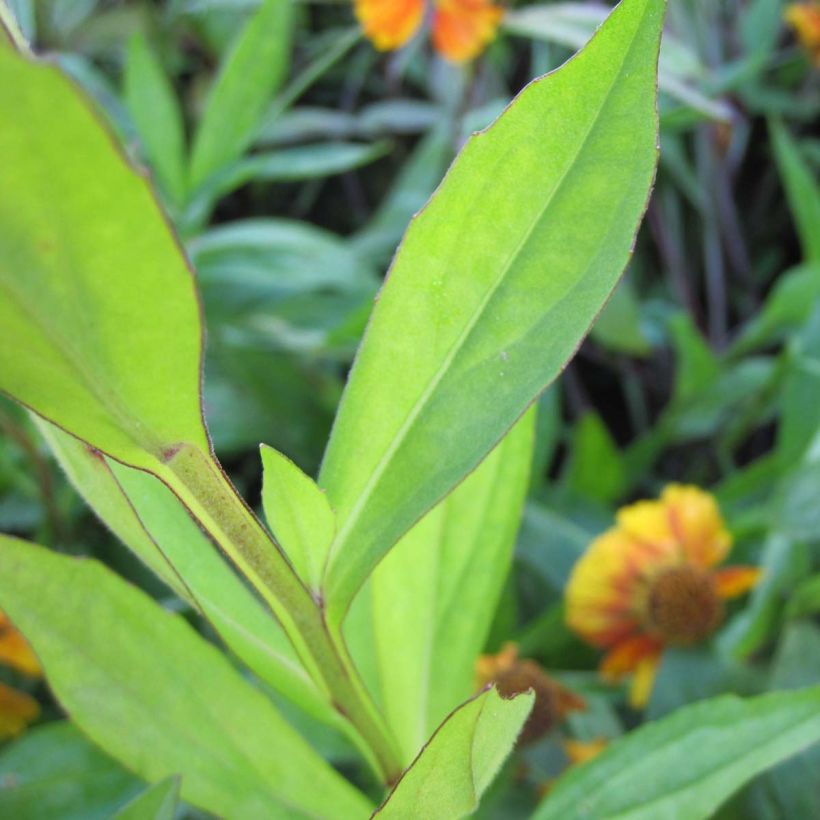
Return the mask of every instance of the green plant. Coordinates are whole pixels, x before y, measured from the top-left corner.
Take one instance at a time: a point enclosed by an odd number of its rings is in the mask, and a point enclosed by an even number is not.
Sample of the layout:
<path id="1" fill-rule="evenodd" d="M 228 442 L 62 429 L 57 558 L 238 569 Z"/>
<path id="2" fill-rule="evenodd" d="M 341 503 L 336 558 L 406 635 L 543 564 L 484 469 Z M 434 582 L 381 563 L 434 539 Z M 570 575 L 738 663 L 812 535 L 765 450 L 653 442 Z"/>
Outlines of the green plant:
<path id="1" fill-rule="evenodd" d="M 624 0 L 589 44 L 559 71 L 529 85 L 494 125 L 468 142 L 432 200 L 410 226 L 375 308 L 346 386 L 317 483 L 273 448 L 263 447 L 263 504 L 272 537 L 231 485 L 211 447 L 201 401 L 203 326 L 194 278 L 149 184 L 126 161 L 88 100 L 64 74 L 4 43 L 0 47 L 0 110 L 4 111 L 0 142 L 5 167 L 0 198 L 0 322 L 10 340 L 0 351 L 0 388 L 28 408 L 66 473 L 98 516 L 202 618 L 255 680 L 250 680 L 196 631 L 96 562 L 73 560 L 9 537 L 0 542 L 0 604 L 30 639 L 60 700 L 78 728 L 154 788 L 140 798 L 145 816 L 167 815 L 177 784 L 185 801 L 230 817 L 306 816 L 356 818 L 372 812 L 385 817 L 458 817 L 472 812 L 511 749 L 532 705 L 531 693 L 504 700 L 494 689 L 473 693 L 473 663 L 484 644 L 510 562 L 533 454 L 534 402 L 571 358 L 626 266 L 653 182 L 657 157 L 656 72 L 663 0 Z M 820 737 L 817 690 L 738 703 L 717 701 L 640 732 L 561 784 L 538 813 L 559 816 L 586 801 L 630 817 L 682 803 L 680 778 L 651 786 L 629 766 L 636 757 L 654 773 L 699 743 L 700 733 L 732 734 L 726 711 L 748 719 L 742 745 L 722 744 L 702 770 L 689 817 L 704 816 L 751 776 Z M 126 90 L 136 119 L 150 134 L 151 108 L 161 100 L 163 132 L 143 141 L 167 205 L 184 233 L 195 234 L 220 195 L 249 174 L 270 174 L 271 158 L 242 157 L 288 46 L 260 36 L 272 17 L 286 27 L 289 3 L 265 2 L 231 52 L 208 100 L 189 163 L 174 128 L 173 106 L 144 42 L 132 41 Z M 334 746 L 355 747 L 362 765 L 343 776 L 329 764 Z M 623 767 L 626 784 L 616 795 L 599 791 L 595 780 Z M 254 100 L 237 93 L 251 69 L 264 76 Z M 709 766 L 731 768 L 731 777 L 713 785 Z M 587 486 L 577 465 L 575 483 Z"/>

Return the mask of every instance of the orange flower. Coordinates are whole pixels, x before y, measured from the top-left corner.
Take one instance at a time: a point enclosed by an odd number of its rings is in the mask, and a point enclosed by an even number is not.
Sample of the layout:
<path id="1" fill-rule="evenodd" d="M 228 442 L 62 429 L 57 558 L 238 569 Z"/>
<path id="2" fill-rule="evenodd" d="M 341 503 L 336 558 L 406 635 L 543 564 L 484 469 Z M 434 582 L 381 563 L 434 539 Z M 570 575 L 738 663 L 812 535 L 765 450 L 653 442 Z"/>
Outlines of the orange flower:
<path id="1" fill-rule="evenodd" d="M 455 62 L 466 62 L 476 57 L 494 37 L 503 13 L 502 9 L 495 5 L 495 0 L 430 0 L 432 40 L 435 49 L 446 58 Z M 427 0 L 354 0 L 355 12 L 367 37 L 381 50 L 392 50 L 401 47 L 413 37 L 422 26 L 428 4 Z"/>
<path id="2" fill-rule="evenodd" d="M 0 611 L 0 662 L 9 666 L 30 677 L 39 677 L 41 673 L 41 667 L 31 648 L 17 629 L 13 626 L 4 612 Z"/>
<path id="3" fill-rule="evenodd" d="M 820 2 L 795 3 L 791 4 L 785 9 L 784 18 L 794 30 L 801 44 L 807 52 L 814 65 L 820 67 Z"/>
<path id="4" fill-rule="evenodd" d="M 723 620 L 724 600 L 744 594 L 759 580 L 761 570 L 751 567 L 731 567 L 716 571 L 715 567 L 727 558 L 732 543 L 713 496 L 693 486 L 669 485 L 658 501 L 641 501 L 618 511 L 617 525 L 596 539 L 574 568 L 566 591 L 567 624 L 592 645 L 609 650 L 601 664 L 601 675 L 613 681 L 632 674 L 630 701 L 638 709 L 647 703 L 664 647 L 693 645 L 710 635 Z"/>
<path id="5" fill-rule="evenodd" d="M 521 732 L 519 743 L 526 744 L 539 739 L 555 728 L 569 712 L 586 709 L 585 701 L 549 676 L 534 660 L 519 658 L 516 644 L 508 642 L 497 655 L 482 655 L 476 663 L 477 689 L 493 682 L 503 697 L 509 697 L 531 690 L 535 692 L 535 702 L 531 713 Z"/>

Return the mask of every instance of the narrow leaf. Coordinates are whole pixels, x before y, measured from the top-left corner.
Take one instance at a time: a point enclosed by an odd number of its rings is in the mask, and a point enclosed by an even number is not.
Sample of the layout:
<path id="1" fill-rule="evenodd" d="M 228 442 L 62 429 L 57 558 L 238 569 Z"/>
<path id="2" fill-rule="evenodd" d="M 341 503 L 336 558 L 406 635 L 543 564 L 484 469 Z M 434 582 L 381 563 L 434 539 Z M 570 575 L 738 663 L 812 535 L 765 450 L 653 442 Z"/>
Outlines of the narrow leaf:
<path id="1" fill-rule="evenodd" d="M 200 638 L 182 618 L 164 612 L 150 599 L 96 562 L 67 558 L 18 540 L 0 536 L 0 603 L 28 639 L 43 664 L 52 689 L 80 728 L 106 751 L 150 782 L 180 774 L 182 798 L 215 814 L 250 818 L 303 813 L 318 817 L 365 817 L 368 809 L 367 801 L 313 751 L 260 692 L 243 679 L 217 650 Z"/>
<path id="2" fill-rule="evenodd" d="M 135 35 L 129 43 L 125 68 L 124 87 L 126 104 L 135 122 L 147 160 L 155 171 L 158 180 L 172 203 L 178 206 L 184 202 L 187 187 L 186 172 L 185 138 L 182 117 L 174 91 L 161 63 L 142 35 Z"/>
<path id="3" fill-rule="evenodd" d="M 386 801 L 374 815 L 385 820 L 456 820 L 469 814 L 478 806 L 481 796 L 510 752 L 532 706 L 533 694 L 524 694 L 506 701 L 494 689 L 490 689 L 457 709 L 439 728 L 398 783 Z"/>
<path id="4" fill-rule="evenodd" d="M 744 700 L 734 696 L 725 696 L 687 706 L 666 718 L 644 726 L 611 745 L 600 757 L 564 775 L 534 816 L 534 820 L 565 820 L 569 818 L 648 820 L 667 817 L 677 820 L 706 820 L 734 792 L 759 773 L 820 741 L 820 686 L 800 691 L 775 693 Z"/>
<path id="5" fill-rule="evenodd" d="M 288 69 L 290 54 L 292 8 L 290 0 L 265 0 L 241 32 L 235 44 L 226 57 L 209 96 L 205 112 L 196 134 L 192 153 L 190 175 L 192 189 L 198 187 L 209 175 L 237 159 L 252 141 L 268 102 L 284 80 Z"/>
<path id="6" fill-rule="evenodd" d="M 774 120 L 770 123 L 770 128 L 775 157 L 803 250 L 804 261 L 812 263 L 820 263 L 820 185 L 812 169 L 803 158 L 795 142 L 781 122 Z"/>
<path id="7" fill-rule="evenodd" d="M 264 473 L 262 497 L 265 514 L 270 528 L 302 579 L 318 589 L 324 562 L 335 531 L 335 517 L 323 491 L 289 459 L 272 448 L 263 445 L 261 451 Z"/>
<path id="8" fill-rule="evenodd" d="M 558 71 L 528 86 L 491 129 L 470 139 L 435 196 L 408 229 L 374 312 L 347 387 L 319 480 L 328 492 L 339 526 L 330 557 L 326 593 L 330 622 L 339 621 L 358 587 L 398 538 L 481 461 L 572 355 L 617 282 L 626 263 L 645 207 L 657 160 L 656 69 L 664 0 L 624 0 L 584 50 Z"/>

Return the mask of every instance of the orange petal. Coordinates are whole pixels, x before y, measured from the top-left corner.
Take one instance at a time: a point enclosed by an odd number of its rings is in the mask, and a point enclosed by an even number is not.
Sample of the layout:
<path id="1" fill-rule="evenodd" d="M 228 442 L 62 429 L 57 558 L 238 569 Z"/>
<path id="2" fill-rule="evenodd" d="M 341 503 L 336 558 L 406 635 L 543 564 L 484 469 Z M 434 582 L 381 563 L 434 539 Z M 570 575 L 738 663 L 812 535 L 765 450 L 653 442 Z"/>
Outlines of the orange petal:
<path id="1" fill-rule="evenodd" d="M 657 663 L 663 647 L 661 643 L 654 638 L 644 635 L 637 635 L 620 643 L 605 655 L 600 665 L 600 673 L 605 680 L 616 681 L 631 673 L 636 671 L 645 660 L 650 659 Z"/>
<path id="2" fill-rule="evenodd" d="M 643 709 L 649 701 L 657 674 L 660 658 L 660 654 L 653 656 L 648 656 L 642 659 L 635 670 L 630 689 L 629 700 L 632 707 L 636 709 Z"/>
<path id="3" fill-rule="evenodd" d="M 763 572 L 760 568 L 749 566 L 734 566 L 721 569 L 712 574 L 717 594 L 724 599 L 730 599 L 743 595 L 755 586 L 762 577 Z"/>
<path id="4" fill-rule="evenodd" d="M 423 20 L 425 9 L 425 0 L 355 0 L 355 12 L 365 34 L 379 50 L 392 50 L 401 47 L 418 31 Z"/>
<path id="5" fill-rule="evenodd" d="M 19 632 L 6 620 L 4 625 L 0 626 L 0 661 L 31 677 L 39 677 L 41 673 L 41 667 L 32 649 Z"/>
<path id="6" fill-rule="evenodd" d="M 707 568 L 717 565 L 725 559 L 731 547 L 731 538 L 724 525 L 717 503 L 712 495 L 696 487 L 672 484 L 666 487 L 661 497 L 661 501 L 665 506 L 673 529 L 687 559 L 697 566 Z"/>
<path id="7" fill-rule="evenodd" d="M 504 11 L 491 0 L 436 0 L 432 28 L 433 44 L 437 51 L 449 60 L 456 62 L 465 62 L 476 57 L 494 38 Z"/>
<path id="8" fill-rule="evenodd" d="M 37 718 L 40 712 L 40 707 L 36 700 L 27 694 L 17 691 L 0 682 L 0 739 L 5 739 L 13 737 L 18 734 L 30 723 Z"/>

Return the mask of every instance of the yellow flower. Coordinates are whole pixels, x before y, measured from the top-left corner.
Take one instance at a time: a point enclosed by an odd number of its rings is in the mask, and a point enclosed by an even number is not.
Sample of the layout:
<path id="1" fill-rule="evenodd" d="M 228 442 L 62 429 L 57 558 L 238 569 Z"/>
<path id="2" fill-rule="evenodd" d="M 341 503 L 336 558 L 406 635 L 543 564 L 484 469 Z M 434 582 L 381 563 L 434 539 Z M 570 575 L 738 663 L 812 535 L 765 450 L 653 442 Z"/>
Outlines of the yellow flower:
<path id="1" fill-rule="evenodd" d="M 646 704 L 651 693 L 660 657 L 665 646 L 688 646 L 707 638 L 723 620 L 723 600 L 744 594 L 760 579 L 760 569 L 749 567 L 714 568 L 726 559 L 732 543 L 713 497 L 694 486 L 669 485 L 657 501 L 641 501 L 618 511 L 617 525 L 596 539 L 574 567 L 566 592 L 567 624 L 590 644 L 608 650 L 600 666 L 603 677 L 615 681 L 632 674 L 630 701 L 637 709 Z"/>
<path id="2" fill-rule="evenodd" d="M 367 37 L 381 50 L 392 50 L 401 47 L 413 37 L 422 26 L 427 8 L 431 7 L 431 29 L 433 46 L 443 57 L 455 62 L 466 62 L 476 57 L 495 36 L 503 11 L 493 0 L 414 0 L 354 0 L 355 12 Z"/>
<path id="3" fill-rule="evenodd" d="M 532 711 L 519 736 L 519 744 L 525 744 L 536 741 L 554 729 L 569 712 L 586 709 L 585 701 L 548 675 L 535 661 L 528 659 L 519 659 L 517 645 L 511 642 L 506 644 L 497 655 L 482 655 L 476 663 L 477 689 L 493 683 L 502 697 L 510 697 L 531 689 L 536 694 Z"/>
<path id="4" fill-rule="evenodd" d="M 786 7 L 784 14 L 784 18 L 794 30 L 801 44 L 807 52 L 814 65 L 820 66 L 820 2 L 793 3 Z"/>

